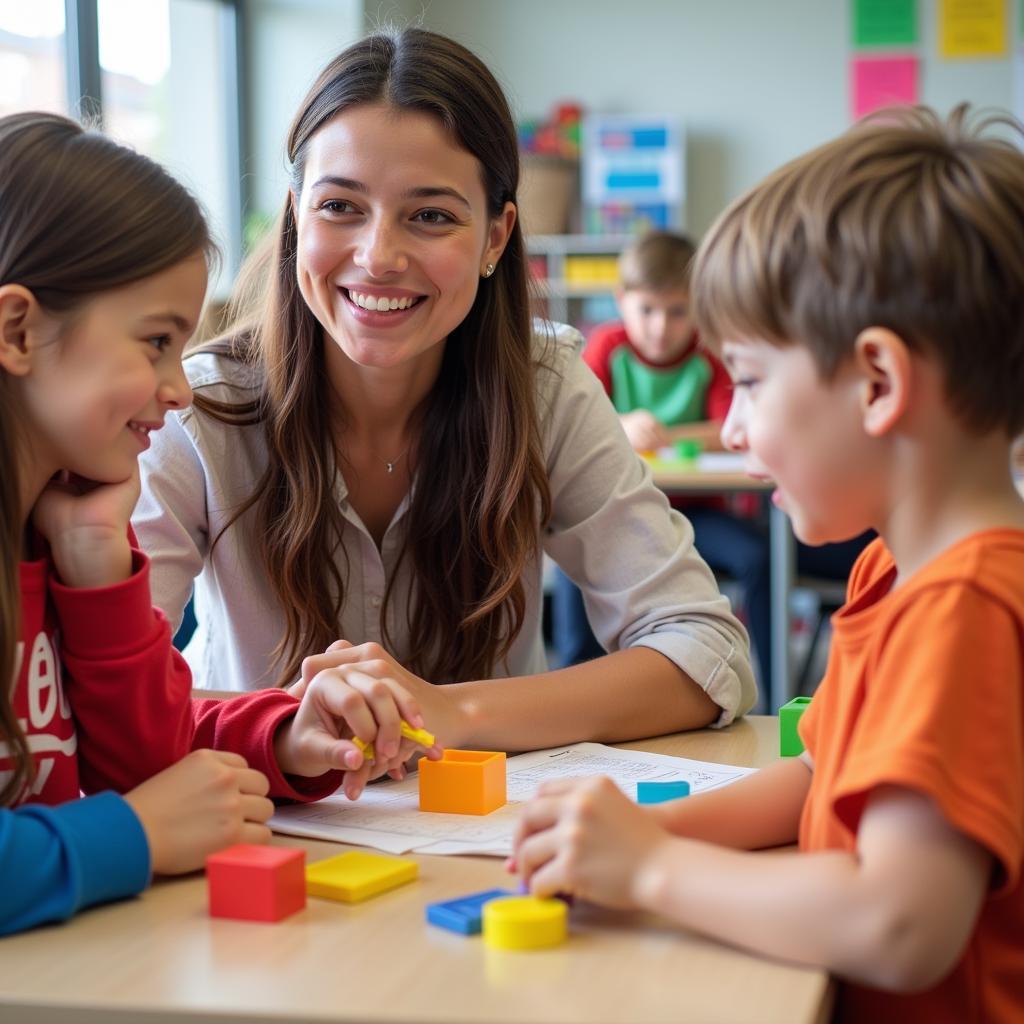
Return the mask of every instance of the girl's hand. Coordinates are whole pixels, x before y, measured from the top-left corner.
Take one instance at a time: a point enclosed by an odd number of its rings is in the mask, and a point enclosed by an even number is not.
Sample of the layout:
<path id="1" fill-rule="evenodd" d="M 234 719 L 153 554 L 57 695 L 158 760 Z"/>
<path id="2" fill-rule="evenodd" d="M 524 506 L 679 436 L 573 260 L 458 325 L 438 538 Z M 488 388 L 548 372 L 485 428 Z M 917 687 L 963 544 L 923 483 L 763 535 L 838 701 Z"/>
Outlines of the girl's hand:
<path id="1" fill-rule="evenodd" d="M 149 844 L 152 870 L 156 874 L 178 874 L 200 869 L 208 855 L 236 843 L 267 843 L 271 832 L 266 824 L 275 807 L 267 797 L 269 782 L 261 772 L 249 768 L 239 754 L 209 750 L 197 750 L 129 792 L 125 798 L 140 820 Z"/>
<path id="2" fill-rule="evenodd" d="M 128 536 L 129 519 L 141 492 L 138 465 L 131 476 L 120 483 L 101 484 L 64 474 L 51 480 L 35 504 L 33 511 L 33 524 L 49 542 L 57 571 L 64 585 L 75 588 L 108 586 L 129 578 L 132 570 L 132 556 Z"/>
<path id="3" fill-rule="evenodd" d="M 635 805 L 606 777 L 561 780 L 541 785 L 536 796 L 524 809 L 514 834 L 513 855 L 505 866 L 521 873 L 532 894 L 542 896 L 563 892 L 618 909 L 635 909 L 641 905 L 636 890 L 645 863 L 672 837 L 642 808 Z"/>
<path id="4" fill-rule="evenodd" d="M 459 688 L 434 685 L 408 671 L 378 644 L 371 642 L 356 646 L 343 639 L 332 644 L 324 654 L 305 658 L 302 668 L 302 679 L 289 688 L 293 694 L 300 696 L 305 685 L 318 673 L 326 669 L 335 669 L 344 677 L 353 672 L 376 679 L 411 696 L 428 722 L 430 731 L 436 734 L 440 747 L 458 747 L 464 740 L 469 728 L 465 718 L 465 713 L 455 698 L 455 691 Z M 412 726 L 417 724 L 405 716 Z"/>
<path id="5" fill-rule="evenodd" d="M 417 703 L 395 680 L 378 678 L 361 670 L 359 664 L 323 668 L 307 680 L 307 665 L 315 659 L 306 659 L 301 680 L 289 689 L 302 700 L 294 718 L 281 727 L 275 739 L 275 755 L 282 772 L 313 777 L 332 769 L 348 769 L 343 785 L 348 799 L 357 800 L 368 779 L 387 774 L 394 778 L 405 778 L 405 764 L 421 746 L 403 737 L 399 731 L 402 718 L 415 728 L 423 728 L 423 720 Z M 376 761 L 367 764 L 362 752 L 352 740 L 357 736 L 365 743 L 374 743 Z M 441 748 L 436 745 L 426 751 L 427 756 L 435 759 L 441 757 Z"/>
<path id="6" fill-rule="evenodd" d="M 632 447 L 639 452 L 654 451 L 671 444 L 671 436 L 668 430 L 648 411 L 641 408 L 632 412 L 621 415 L 620 420 Z"/>

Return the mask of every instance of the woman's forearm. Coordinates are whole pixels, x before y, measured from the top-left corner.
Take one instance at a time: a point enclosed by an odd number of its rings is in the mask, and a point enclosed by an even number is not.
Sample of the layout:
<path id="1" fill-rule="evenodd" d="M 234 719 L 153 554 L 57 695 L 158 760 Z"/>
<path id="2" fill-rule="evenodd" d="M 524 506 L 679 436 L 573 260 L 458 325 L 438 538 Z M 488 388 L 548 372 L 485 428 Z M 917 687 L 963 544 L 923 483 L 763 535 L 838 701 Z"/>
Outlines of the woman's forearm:
<path id="1" fill-rule="evenodd" d="M 487 749 L 528 750 L 581 741 L 616 742 L 704 727 L 717 719 L 721 709 L 669 659 L 652 649 L 636 647 L 571 667 L 530 676 L 460 683 L 444 688 L 461 709 L 462 730 L 457 745 Z"/>

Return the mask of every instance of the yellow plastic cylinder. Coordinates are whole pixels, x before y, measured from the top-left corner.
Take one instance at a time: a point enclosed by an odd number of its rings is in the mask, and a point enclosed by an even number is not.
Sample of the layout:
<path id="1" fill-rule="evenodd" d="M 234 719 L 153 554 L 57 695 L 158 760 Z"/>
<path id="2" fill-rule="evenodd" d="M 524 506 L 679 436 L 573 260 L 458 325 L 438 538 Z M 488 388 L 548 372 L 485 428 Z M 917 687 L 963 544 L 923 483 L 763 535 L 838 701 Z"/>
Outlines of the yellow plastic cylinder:
<path id="1" fill-rule="evenodd" d="M 536 949 L 558 945 L 566 939 L 568 930 L 568 909 L 564 900 L 524 896 L 510 896 L 492 900 L 484 905 L 482 915 L 482 932 L 485 943 L 493 948 L 511 950 Z"/>

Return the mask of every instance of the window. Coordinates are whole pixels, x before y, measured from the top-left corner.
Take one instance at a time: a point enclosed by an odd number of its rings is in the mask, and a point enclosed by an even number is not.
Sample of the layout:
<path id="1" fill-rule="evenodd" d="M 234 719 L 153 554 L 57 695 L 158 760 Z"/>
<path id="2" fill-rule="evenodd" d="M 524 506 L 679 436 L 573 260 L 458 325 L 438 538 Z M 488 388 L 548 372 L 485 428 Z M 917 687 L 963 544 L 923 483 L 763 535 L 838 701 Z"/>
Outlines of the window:
<path id="1" fill-rule="evenodd" d="M 210 294 L 213 299 L 225 299 L 241 259 L 241 189 L 237 38 L 240 0 L 0 0 L 0 116 L 23 110 L 40 109 L 99 118 L 103 131 L 163 164 L 196 195 L 204 207 L 222 255 L 219 279 L 211 281 Z"/>
<path id="2" fill-rule="evenodd" d="M 34 0 L 30 3 L 20 0 L 0 0 L 0 116 L 28 109 L 38 109 L 61 113 L 67 113 L 64 0 Z"/>
<path id="3" fill-rule="evenodd" d="M 101 91 L 104 131 L 165 165 L 202 201 L 223 256 L 220 280 L 211 282 L 211 297 L 224 298 L 240 260 L 240 212 L 238 150 L 237 71 L 234 59 L 233 6 L 220 0 L 98 0 L 98 36 Z"/>

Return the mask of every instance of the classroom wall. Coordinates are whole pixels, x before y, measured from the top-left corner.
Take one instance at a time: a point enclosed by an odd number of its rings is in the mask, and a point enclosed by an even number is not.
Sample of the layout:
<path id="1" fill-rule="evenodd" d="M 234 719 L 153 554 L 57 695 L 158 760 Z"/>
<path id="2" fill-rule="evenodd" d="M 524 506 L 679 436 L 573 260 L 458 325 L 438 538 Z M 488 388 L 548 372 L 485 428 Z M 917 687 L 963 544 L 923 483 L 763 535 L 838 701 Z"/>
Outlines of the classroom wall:
<path id="1" fill-rule="evenodd" d="M 782 162 L 840 132 L 848 125 L 849 0 L 500 0 L 372 0 L 366 4 L 367 28 L 388 17 L 401 23 L 417 22 L 458 39 L 486 60 L 508 92 L 519 117 L 543 115 L 561 98 L 579 99 L 594 110 L 668 113 L 681 119 L 687 131 L 688 229 L 700 236 L 726 203 Z M 1010 59 L 949 62 L 937 58 L 937 5 L 935 0 L 920 0 L 922 100 L 944 111 L 961 101 L 1012 108 L 1014 83 Z M 1020 0 L 1010 0 L 1013 43 L 1020 46 Z"/>
<path id="2" fill-rule="evenodd" d="M 365 9 L 362 0 L 247 0 L 244 10 L 247 60 L 246 72 L 248 117 L 246 128 L 248 142 L 243 171 L 247 176 L 250 195 L 250 214 L 274 216 L 281 209 L 288 186 L 284 152 L 289 125 L 307 91 L 327 61 L 363 34 Z"/>

